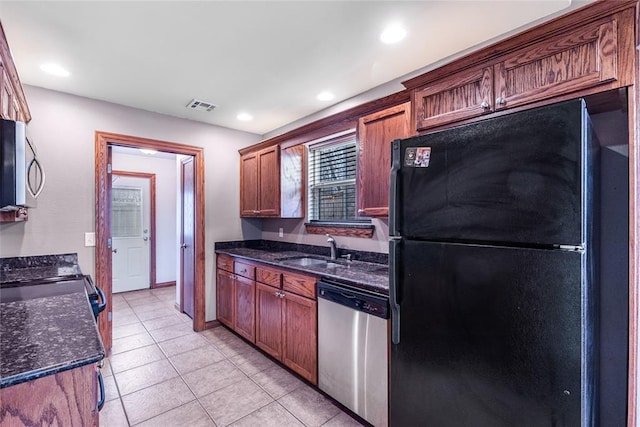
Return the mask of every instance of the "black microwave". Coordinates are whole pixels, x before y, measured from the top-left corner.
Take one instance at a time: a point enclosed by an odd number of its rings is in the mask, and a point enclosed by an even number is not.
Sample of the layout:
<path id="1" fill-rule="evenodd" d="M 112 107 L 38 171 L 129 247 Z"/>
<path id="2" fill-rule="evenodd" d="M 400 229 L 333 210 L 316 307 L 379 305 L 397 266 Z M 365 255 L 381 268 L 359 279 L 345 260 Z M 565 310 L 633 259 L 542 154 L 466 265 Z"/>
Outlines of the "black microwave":
<path id="1" fill-rule="evenodd" d="M 1 119 L 0 124 L 0 211 L 9 211 L 18 209 L 22 207 L 36 207 L 35 200 L 41 191 L 44 184 L 44 174 L 40 164 L 36 157 L 35 151 L 26 137 L 26 126 L 24 122 Z"/>

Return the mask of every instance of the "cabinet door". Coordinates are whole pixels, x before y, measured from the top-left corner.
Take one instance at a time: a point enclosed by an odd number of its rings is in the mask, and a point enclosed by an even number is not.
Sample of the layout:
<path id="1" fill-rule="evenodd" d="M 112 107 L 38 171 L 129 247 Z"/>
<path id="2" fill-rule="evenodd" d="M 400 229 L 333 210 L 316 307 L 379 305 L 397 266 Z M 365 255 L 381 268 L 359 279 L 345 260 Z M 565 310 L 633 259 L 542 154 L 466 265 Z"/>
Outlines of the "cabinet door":
<path id="1" fill-rule="evenodd" d="M 218 269 L 217 274 L 216 288 L 217 292 L 216 304 L 217 314 L 217 318 L 220 322 L 233 329 L 234 329 L 235 319 L 235 279 L 234 275 L 228 272 Z"/>
<path id="2" fill-rule="evenodd" d="M 317 302 L 312 300 L 292 294 L 286 292 L 283 302 L 283 349 L 282 360 L 284 364 L 312 383 L 317 385 Z"/>
<path id="3" fill-rule="evenodd" d="M 301 144 L 280 150 L 280 185 L 281 189 L 280 198 L 280 217 L 285 218 L 305 218 L 305 190 L 306 150 L 304 145 Z"/>
<path id="4" fill-rule="evenodd" d="M 264 351 L 276 359 L 281 359 L 282 351 L 282 327 L 283 323 L 282 310 L 282 301 L 279 289 L 258 283 L 256 285 L 256 331 L 255 344 Z"/>
<path id="5" fill-rule="evenodd" d="M 236 277 L 235 286 L 236 284 L 236 321 L 234 330 L 239 334 L 251 342 L 255 342 L 255 282 L 251 279 L 240 277 Z"/>
<path id="6" fill-rule="evenodd" d="M 391 142 L 396 139 L 410 137 L 410 102 L 402 104 L 361 118 L 358 124 L 358 139 L 359 143 L 358 164 L 358 215 L 365 216 L 388 216 L 389 182 Z"/>
<path id="7" fill-rule="evenodd" d="M 250 153 L 245 155 L 241 156 L 240 197 L 241 198 L 240 211 L 240 216 L 255 216 L 259 213 L 258 200 L 258 158 L 257 153 Z"/>
<path id="8" fill-rule="evenodd" d="M 97 398 L 98 391 L 96 364 L 90 364 L 8 387 L 0 389 L 0 426 L 35 426 L 45 425 L 68 426 L 98 426 L 98 420 Z"/>
<path id="9" fill-rule="evenodd" d="M 280 177 L 279 154 L 279 146 L 274 146 L 258 152 L 259 181 L 258 190 L 258 201 L 260 216 L 279 216 L 280 212 Z"/>
<path id="10" fill-rule="evenodd" d="M 13 93 L 11 83 L 8 78 L 8 76 L 3 66 L 0 70 L 0 117 L 7 119 L 12 119 L 13 97 Z"/>
<path id="11" fill-rule="evenodd" d="M 543 41 L 509 56 L 504 60 L 495 65 L 496 109 L 508 108 L 618 80 L 618 22 L 613 16 L 606 19 L 582 26 L 574 30 Z"/>
<path id="12" fill-rule="evenodd" d="M 425 87 L 415 92 L 413 99 L 417 130 L 422 130 L 452 122 L 477 116 L 492 111 L 493 89 L 493 67 L 485 67 L 460 72 Z"/>

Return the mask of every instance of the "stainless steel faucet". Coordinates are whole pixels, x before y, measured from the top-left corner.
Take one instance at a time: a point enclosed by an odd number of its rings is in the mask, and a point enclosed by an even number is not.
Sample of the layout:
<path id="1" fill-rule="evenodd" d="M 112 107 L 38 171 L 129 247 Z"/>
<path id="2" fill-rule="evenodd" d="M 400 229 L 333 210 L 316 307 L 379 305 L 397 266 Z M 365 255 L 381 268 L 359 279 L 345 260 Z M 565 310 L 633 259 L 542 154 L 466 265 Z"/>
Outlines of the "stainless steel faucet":
<path id="1" fill-rule="evenodd" d="M 325 235 L 328 237 L 327 241 L 330 245 L 331 253 L 331 258 L 332 260 L 336 260 L 337 258 L 337 248 L 335 239 L 330 235 L 328 234 Z"/>

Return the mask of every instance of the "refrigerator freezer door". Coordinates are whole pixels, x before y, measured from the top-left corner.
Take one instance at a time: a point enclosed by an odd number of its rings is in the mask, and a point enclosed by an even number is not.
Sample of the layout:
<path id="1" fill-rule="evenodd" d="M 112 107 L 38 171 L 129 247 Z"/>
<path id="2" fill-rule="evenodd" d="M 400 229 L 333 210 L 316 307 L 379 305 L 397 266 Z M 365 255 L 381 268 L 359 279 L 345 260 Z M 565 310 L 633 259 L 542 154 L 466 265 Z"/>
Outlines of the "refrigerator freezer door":
<path id="1" fill-rule="evenodd" d="M 394 142 L 393 147 L 392 176 L 396 183 L 391 192 L 392 201 L 390 235 L 429 240 L 448 241 L 506 242 L 517 244 L 546 245 L 561 244 L 579 246 L 585 244 L 584 193 L 590 179 L 587 151 L 591 135 L 585 108 L 581 99 L 568 102 L 489 119 L 468 125 Z"/>
<path id="2" fill-rule="evenodd" d="M 402 244 L 402 261 L 391 268 L 399 274 L 399 290 L 402 318 L 399 344 L 391 346 L 390 375 L 390 426 L 445 426 L 592 426 L 593 391 L 592 318 L 593 307 L 587 306 L 585 301 L 593 301 L 583 272 L 584 254 L 577 252 L 433 243 L 404 240 Z"/>

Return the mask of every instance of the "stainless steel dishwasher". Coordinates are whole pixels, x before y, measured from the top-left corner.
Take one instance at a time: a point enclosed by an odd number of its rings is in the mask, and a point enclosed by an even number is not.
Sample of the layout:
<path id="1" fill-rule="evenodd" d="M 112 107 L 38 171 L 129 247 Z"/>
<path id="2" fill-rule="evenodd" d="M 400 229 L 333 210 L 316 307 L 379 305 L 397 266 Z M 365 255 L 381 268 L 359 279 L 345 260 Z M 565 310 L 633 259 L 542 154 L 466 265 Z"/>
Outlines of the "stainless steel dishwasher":
<path id="1" fill-rule="evenodd" d="M 388 426 L 388 300 L 386 296 L 355 289 L 346 285 L 323 279 L 318 284 L 318 372 L 319 388 L 367 421 L 377 427 Z"/>

